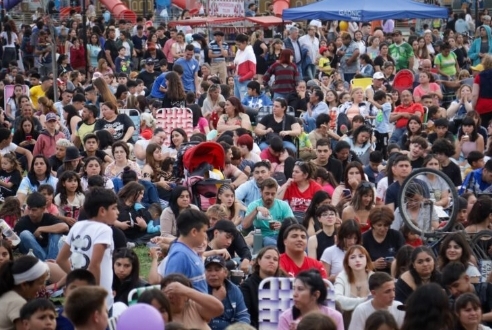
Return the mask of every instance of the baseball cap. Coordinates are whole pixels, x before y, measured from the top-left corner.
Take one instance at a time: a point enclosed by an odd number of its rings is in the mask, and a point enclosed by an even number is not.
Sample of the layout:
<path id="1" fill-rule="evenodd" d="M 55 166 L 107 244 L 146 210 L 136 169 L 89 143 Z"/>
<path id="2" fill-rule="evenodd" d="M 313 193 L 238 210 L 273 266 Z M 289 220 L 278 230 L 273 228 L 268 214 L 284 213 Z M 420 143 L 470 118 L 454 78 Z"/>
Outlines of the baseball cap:
<path id="1" fill-rule="evenodd" d="M 324 46 L 319 49 L 319 54 L 322 55 L 323 55 L 323 54 L 327 49 L 328 51 L 328 47 Z"/>
<path id="2" fill-rule="evenodd" d="M 58 119 L 56 114 L 52 113 L 48 113 L 46 116 L 46 120 L 47 122 L 55 120 L 53 121 L 56 121 Z"/>
<path id="3" fill-rule="evenodd" d="M 148 65 L 154 65 L 154 60 L 151 58 L 149 58 L 145 60 L 145 64 Z"/>
<path id="4" fill-rule="evenodd" d="M 204 266 L 205 268 L 212 264 L 217 264 L 225 268 L 226 268 L 226 263 L 223 257 L 222 257 L 218 255 L 212 255 L 214 256 L 210 256 L 205 259 Z"/>
<path id="5" fill-rule="evenodd" d="M 155 43 L 150 43 L 150 41 L 147 45 L 147 49 L 154 49 L 155 51 L 156 47 Z"/>
<path id="6" fill-rule="evenodd" d="M 379 80 L 380 79 L 385 79 L 384 74 L 381 72 L 376 72 L 375 74 L 374 72 L 373 79 Z"/>
<path id="7" fill-rule="evenodd" d="M 212 228 L 215 230 L 223 231 L 227 233 L 234 234 L 238 231 L 237 230 L 236 227 L 232 221 L 223 219 L 216 222 L 215 226 Z"/>
<path id="8" fill-rule="evenodd" d="M 477 71 L 480 72 L 484 70 L 484 68 L 483 64 L 480 63 L 475 66 L 471 66 L 471 70 L 473 71 Z"/>

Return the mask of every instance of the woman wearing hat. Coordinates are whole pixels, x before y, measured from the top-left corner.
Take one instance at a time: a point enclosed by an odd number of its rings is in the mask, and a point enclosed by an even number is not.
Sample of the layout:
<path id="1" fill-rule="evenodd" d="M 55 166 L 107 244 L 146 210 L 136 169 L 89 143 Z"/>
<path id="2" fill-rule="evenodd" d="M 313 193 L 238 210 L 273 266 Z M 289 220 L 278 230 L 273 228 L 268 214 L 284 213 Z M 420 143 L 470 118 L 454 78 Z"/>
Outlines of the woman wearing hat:
<path id="1" fill-rule="evenodd" d="M 83 157 L 80 154 L 78 148 L 73 146 L 70 146 L 66 148 L 65 156 L 63 160 L 63 165 L 57 169 L 57 177 L 60 177 L 63 172 L 68 171 L 73 171 L 77 173 L 80 173 L 82 169 L 82 165 L 83 165 L 81 161 Z"/>

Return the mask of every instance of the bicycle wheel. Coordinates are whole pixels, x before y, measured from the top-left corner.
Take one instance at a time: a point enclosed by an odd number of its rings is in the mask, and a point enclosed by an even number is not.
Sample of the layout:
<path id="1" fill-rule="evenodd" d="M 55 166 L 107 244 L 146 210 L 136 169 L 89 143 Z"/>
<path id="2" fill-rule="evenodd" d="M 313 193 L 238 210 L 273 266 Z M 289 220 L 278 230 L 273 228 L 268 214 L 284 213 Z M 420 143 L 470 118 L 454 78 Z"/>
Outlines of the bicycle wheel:
<path id="1" fill-rule="evenodd" d="M 458 213 L 457 200 L 458 202 L 458 195 L 454 185 L 450 179 L 443 173 L 437 170 L 429 168 L 420 168 L 412 172 L 404 181 L 399 192 L 398 200 L 400 206 L 398 210 L 405 225 L 415 232 L 422 236 L 430 237 L 438 230 L 444 232 L 452 230 Z M 448 204 L 445 210 L 441 207 L 438 207 L 435 203 L 448 198 Z M 437 217 L 439 220 L 439 229 L 433 229 L 434 221 Z M 416 218 L 414 210 L 418 210 L 418 215 Z M 444 224 L 440 221 L 444 219 L 448 221 Z"/>
<path id="2" fill-rule="evenodd" d="M 492 249 L 491 251 L 492 243 L 492 230 L 482 230 L 475 234 L 474 234 L 472 240 L 471 238 L 470 246 L 477 259 L 477 262 L 481 263 L 481 261 L 486 260 L 491 260 L 492 254 L 491 255 Z"/>

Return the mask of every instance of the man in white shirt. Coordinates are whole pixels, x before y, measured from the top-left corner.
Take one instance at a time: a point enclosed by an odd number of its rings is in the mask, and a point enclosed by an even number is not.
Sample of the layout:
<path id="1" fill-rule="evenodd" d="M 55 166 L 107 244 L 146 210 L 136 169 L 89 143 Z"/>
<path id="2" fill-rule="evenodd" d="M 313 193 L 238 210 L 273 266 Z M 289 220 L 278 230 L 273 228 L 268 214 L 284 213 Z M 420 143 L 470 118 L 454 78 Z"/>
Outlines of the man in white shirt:
<path id="1" fill-rule="evenodd" d="M 319 51 L 319 41 L 315 34 L 317 29 L 316 26 L 309 25 L 308 29 L 308 33 L 305 35 L 299 38 L 299 43 L 308 49 L 308 55 L 311 60 L 311 64 L 308 65 L 306 69 L 306 74 L 310 80 L 315 79 L 315 72 L 316 68 L 315 64 L 317 55 Z"/>
<path id="2" fill-rule="evenodd" d="M 373 313 L 379 310 L 386 310 L 393 315 L 399 327 L 401 327 L 406 313 L 398 309 L 398 306 L 402 305 L 402 303 L 395 301 L 395 286 L 394 279 L 389 274 L 382 272 L 375 272 L 369 279 L 369 288 L 372 298 L 363 303 L 359 304 L 355 309 L 352 315 L 352 318 L 348 330 L 357 330 L 364 329 L 367 318 Z"/>

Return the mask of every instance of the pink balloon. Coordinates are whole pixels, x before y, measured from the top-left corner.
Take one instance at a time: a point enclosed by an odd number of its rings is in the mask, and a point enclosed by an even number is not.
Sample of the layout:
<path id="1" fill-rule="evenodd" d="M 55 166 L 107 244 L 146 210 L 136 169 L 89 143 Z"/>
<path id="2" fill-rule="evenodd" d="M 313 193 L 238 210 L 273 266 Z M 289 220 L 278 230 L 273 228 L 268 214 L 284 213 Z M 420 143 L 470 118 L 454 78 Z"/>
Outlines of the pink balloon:
<path id="1" fill-rule="evenodd" d="M 146 304 L 139 303 L 131 306 L 122 313 L 119 317 L 117 321 L 117 330 L 134 330 L 138 329 L 153 330 L 163 330 L 165 325 L 164 321 L 160 313 L 153 306 Z"/>

